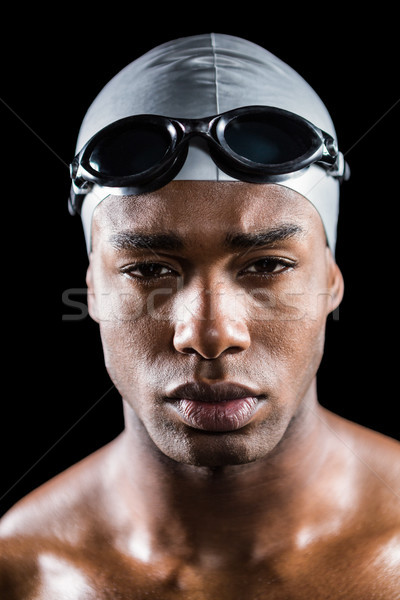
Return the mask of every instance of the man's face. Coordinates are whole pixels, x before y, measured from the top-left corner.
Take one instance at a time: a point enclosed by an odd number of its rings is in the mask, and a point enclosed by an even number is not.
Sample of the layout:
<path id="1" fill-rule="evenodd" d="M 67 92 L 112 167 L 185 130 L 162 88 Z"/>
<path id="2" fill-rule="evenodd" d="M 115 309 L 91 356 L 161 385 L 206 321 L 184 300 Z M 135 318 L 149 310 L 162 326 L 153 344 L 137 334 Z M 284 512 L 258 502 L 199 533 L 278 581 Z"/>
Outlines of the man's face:
<path id="1" fill-rule="evenodd" d="M 322 357 L 326 316 L 341 300 L 342 278 L 326 244 L 322 223 L 314 207 L 296 192 L 276 185 L 258 185 L 233 182 L 181 182 L 171 182 L 161 190 L 138 197 L 109 197 L 96 208 L 93 224 L 93 249 L 88 275 L 90 313 L 99 324 L 108 372 L 127 405 L 141 439 L 176 461 L 191 464 L 212 466 L 250 462 L 269 454 L 283 437 L 293 419 L 303 411 Z"/>

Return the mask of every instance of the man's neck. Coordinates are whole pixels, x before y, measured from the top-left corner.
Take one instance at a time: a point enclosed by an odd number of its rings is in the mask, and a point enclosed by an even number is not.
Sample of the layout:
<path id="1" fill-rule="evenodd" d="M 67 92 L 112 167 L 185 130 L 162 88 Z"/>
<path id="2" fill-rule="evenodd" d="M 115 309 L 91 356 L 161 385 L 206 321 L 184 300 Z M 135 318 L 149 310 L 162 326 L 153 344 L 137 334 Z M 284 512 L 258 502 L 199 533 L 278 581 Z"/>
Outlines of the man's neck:
<path id="1" fill-rule="evenodd" d="M 144 560 L 164 555 L 189 558 L 204 565 L 209 561 L 223 560 L 226 565 L 260 558 L 282 550 L 284 545 L 294 545 L 305 530 L 309 530 L 320 511 L 321 501 L 328 506 L 332 487 L 328 482 L 335 460 L 333 449 L 335 440 L 328 433 L 323 417 L 323 409 L 318 405 L 314 391 L 310 391 L 302 409 L 290 425 L 283 439 L 269 456 L 248 464 L 208 468 L 182 464 L 168 458 L 138 433 L 138 423 L 133 423 L 130 409 L 126 409 L 126 429 L 115 448 L 118 455 L 115 491 L 116 512 L 123 521 L 124 541 L 132 554 Z"/>

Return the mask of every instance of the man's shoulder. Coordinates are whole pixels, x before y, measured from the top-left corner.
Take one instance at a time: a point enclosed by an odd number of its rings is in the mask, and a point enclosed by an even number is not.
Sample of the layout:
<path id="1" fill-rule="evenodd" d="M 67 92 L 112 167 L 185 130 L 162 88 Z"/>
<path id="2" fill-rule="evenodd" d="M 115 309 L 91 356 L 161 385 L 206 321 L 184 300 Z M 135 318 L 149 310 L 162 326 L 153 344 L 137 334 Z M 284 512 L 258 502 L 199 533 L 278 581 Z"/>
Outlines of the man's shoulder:
<path id="1" fill-rule="evenodd" d="M 342 446 L 346 453 L 356 459 L 356 464 L 358 463 L 360 470 L 379 481 L 379 474 L 394 480 L 399 488 L 400 462 L 400 442 L 397 440 L 360 424 L 348 420 L 326 410 L 321 413 L 321 418 L 324 422 L 326 429 L 327 435 L 331 435 L 336 438 L 338 446 Z"/>
<path id="2" fill-rule="evenodd" d="M 376 506 L 380 505 L 384 511 L 388 511 L 389 505 L 393 506 L 394 511 L 392 515 L 393 520 L 397 515 L 400 525 L 400 442 L 381 433 L 328 412 L 326 421 L 327 433 L 337 439 L 337 448 L 341 450 L 342 461 L 352 472 L 354 481 L 361 496 L 366 496 L 367 505 L 373 506 L 376 499 Z"/>
<path id="3" fill-rule="evenodd" d="M 94 586 L 87 576 L 83 567 L 82 554 L 66 543 L 61 543 L 51 536 L 12 535 L 0 539 L 0 598 L 6 600 L 43 600 L 61 598 L 73 598 L 77 600 L 95 600 Z"/>
<path id="4" fill-rule="evenodd" d="M 64 536 L 64 527 L 68 527 L 69 535 L 73 534 L 71 528 L 72 520 L 76 522 L 81 517 L 90 518 L 94 513 L 87 507 L 99 502 L 101 498 L 102 474 L 103 466 L 108 453 L 109 447 L 105 446 L 52 478 L 32 491 L 16 503 L 0 520 L 0 539 L 11 536 L 28 535 L 41 537 L 45 535 Z M 67 517 L 71 517 L 70 522 Z"/>
<path id="5" fill-rule="evenodd" d="M 53 581 L 60 581 L 68 575 L 69 579 L 84 588 L 84 584 L 79 566 L 82 554 L 82 549 L 90 545 L 94 531 L 99 531 L 102 511 L 102 480 L 101 471 L 108 449 L 104 447 L 56 476 L 33 491 L 16 503 L 0 520 L 0 597 L 9 600 L 22 600 L 41 597 L 40 592 L 48 577 Z"/>
<path id="6" fill-rule="evenodd" d="M 390 566 L 396 556 L 396 569 L 400 568 L 400 442 L 383 434 L 333 415 L 327 415 L 327 431 L 337 439 L 337 448 L 340 455 L 345 484 L 341 499 L 349 509 L 347 513 L 351 516 L 351 538 L 358 541 L 358 548 L 364 547 L 364 552 L 359 554 L 367 556 L 367 561 L 372 561 L 383 568 L 386 563 Z M 347 546 L 352 547 L 350 541 Z"/>
<path id="7" fill-rule="evenodd" d="M 331 470 L 324 481 L 329 491 L 332 511 L 319 525 L 322 536 L 311 539 L 308 553 L 303 546 L 299 559 L 303 567 L 299 576 L 309 573 L 307 578 L 334 591 L 339 585 L 344 592 L 338 592 L 338 598 L 379 598 L 391 600 L 398 597 L 400 586 L 400 443 L 396 440 L 323 409 L 319 414 L 327 436 L 331 438 L 335 452 Z"/>

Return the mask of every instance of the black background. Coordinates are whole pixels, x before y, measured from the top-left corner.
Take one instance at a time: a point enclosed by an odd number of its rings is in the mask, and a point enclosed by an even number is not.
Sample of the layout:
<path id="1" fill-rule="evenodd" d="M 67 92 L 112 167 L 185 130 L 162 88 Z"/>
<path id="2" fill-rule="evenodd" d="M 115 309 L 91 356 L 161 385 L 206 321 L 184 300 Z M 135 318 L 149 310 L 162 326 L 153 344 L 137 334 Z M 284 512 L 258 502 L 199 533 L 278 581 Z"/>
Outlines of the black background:
<path id="1" fill-rule="evenodd" d="M 0 108 L 2 136 L 2 311 L 3 381 L 1 399 L 1 447 L 0 514 L 32 489 L 112 439 L 123 427 L 121 402 L 105 371 L 97 326 L 88 318 L 79 318 L 79 307 L 67 306 L 62 297 L 77 289 L 74 300 L 83 303 L 87 260 L 80 220 L 69 216 L 66 205 L 69 188 L 68 162 L 73 158 L 78 127 L 90 103 L 109 79 L 128 63 L 156 45 L 177 37 L 213 31 L 238 35 L 262 45 L 295 68 L 319 93 L 333 117 L 341 148 L 351 166 L 352 178 L 342 189 L 337 260 L 345 277 L 346 291 L 336 319 L 329 318 L 325 356 L 319 374 L 320 403 L 347 418 L 398 439 L 400 435 L 397 413 L 398 299 L 398 171 L 399 103 L 397 33 L 393 14 L 373 13 L 346 15 L 344 10 L 334 15 L 322 10 L 263 9 L 262 16 L 254 6 L 250 15 L 242 6 L 214 14 L 215 9 L 202 5 L 200 17 L 196 6 L 181 8 L 169 5 L 164 11 L 151 7 L 124 9 L 115 5 L 104 12 L 83 13 L 78 6 L 66 6 L 56 12 L 12 14 L 3 24 Z"/>

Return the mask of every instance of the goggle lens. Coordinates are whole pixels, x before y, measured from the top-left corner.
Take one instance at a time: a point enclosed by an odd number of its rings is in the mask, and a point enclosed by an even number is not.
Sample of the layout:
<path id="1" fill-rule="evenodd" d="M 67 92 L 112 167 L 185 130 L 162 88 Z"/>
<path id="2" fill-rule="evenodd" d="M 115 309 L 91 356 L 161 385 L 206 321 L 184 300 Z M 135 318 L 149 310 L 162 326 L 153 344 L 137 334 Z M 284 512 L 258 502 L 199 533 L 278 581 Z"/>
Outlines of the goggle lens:
<path id="1" fill-rule="evenodd" d="M 304 142 L 304 132 L 301 137 L 297 131 L 296 133 L 293 123 L 290 132 L 285 130 L 283 123 L 278 126 L 261 119 L 255 120 L 253 116 L 251 120 L 247 118 L 238 118 L 233 120 L 226 125 L 224 132 L 226 142 L 233 152 L 250 161 L 265 165 L 275 165 L 285 163 L 296 159 L 302 156 L 309 150 L 309 146 Z"/>
<path id="2" fill-rule="evenodd" d="M 171 139 L 167 131 L 148 124 L 136 124 L 134 128 L 118 128 L 109 135 L 98 141 L 90 156 L 89 161 L 90 167 L 100 174 L 109 176 L 122 177 L 140 174 L 162 161 L 170 146 Z"/>

